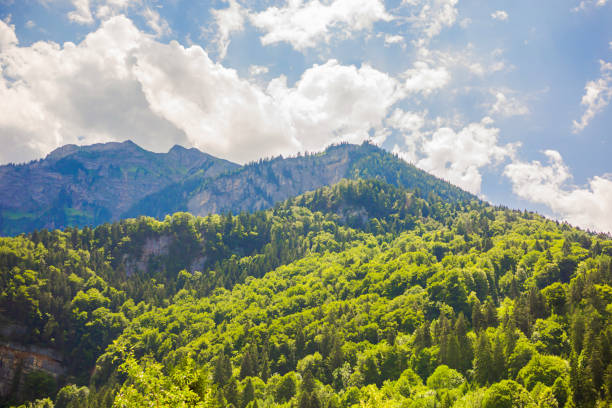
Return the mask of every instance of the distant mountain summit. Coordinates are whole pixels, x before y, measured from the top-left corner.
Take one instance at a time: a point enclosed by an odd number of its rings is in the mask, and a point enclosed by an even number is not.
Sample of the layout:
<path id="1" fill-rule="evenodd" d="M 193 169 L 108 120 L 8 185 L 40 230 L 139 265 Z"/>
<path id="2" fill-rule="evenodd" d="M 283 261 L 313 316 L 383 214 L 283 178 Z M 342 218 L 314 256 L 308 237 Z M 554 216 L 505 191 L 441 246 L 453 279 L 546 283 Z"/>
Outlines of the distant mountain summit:
<path id="1" fill-rule="evenodd" d="M 44 159 L 26 164 L 0 166 L 0 235 L 12 235 L 44 228 L 50 229 L 71 226 L 92 226 L 129 217 L 146 215 L 160 218 L 177 211 L 188 211 L 196 215 L 259 210 L 269 208 L 286 199 L 346 179 L 378 179 L 398 187 L 415 189 L 423 196 L 434 194 L 447 201 L 470 201 L 476 197 L 403 161 L 396 156 L 368 143 L 360 145 L 342 144 L 332 146 L 320 153 L 257 161 L 243 166 L 205 154 L 194 148 L 175 146 L 166 153 L 152 153 L 129 141 L 121 143 L 109 143 L 86 146 L 67 145 L 54 150 Z"/>
<path id="2" fill-rule="evenodd" d="M 175 146 L 167 153 L 154 153 L 143 149 L 130 141 L 121 143 L 108 143 L 85 146 L 67 145 L 54 150 L 46 158 L 26 164 L 0 166 L 0 234 L 11 235 L 43 228 L 63 228 L 69 226 L 96 225 L 121 218 L 122 214 L 142 198 L 197 173 L 201 179 L 213 178 L 224 172 L 238 168 L 236 164 L 210 156 L 197 150 Z"/>

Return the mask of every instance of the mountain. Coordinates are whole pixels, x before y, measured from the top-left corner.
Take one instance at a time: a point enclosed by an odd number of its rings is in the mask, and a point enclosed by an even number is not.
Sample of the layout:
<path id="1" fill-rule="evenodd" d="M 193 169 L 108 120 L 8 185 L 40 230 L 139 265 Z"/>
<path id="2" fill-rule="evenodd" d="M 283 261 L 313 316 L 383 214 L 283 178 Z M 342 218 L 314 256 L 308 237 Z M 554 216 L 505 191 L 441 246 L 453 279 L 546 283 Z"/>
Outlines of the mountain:
<path id="1" fill-rule="evenodd" d="M 166 154 L 157 154 L 145 150 L 130 141 L 122 143 L 109 143 L 86 146 L 67 145 L 53 151 L 44 159 L 26 164 L 0 166 L 0 233 L 5 235 L 21 233 L 43 228 L 52 229 L 75 225 L 97 225 L 106 222 L 120 219 L 123 213 L 141 199 L 173 183 L 196 175 L 201 179 L 213 178 L 224 172 L 233 170 L 239 167 L 230 162 L 212 157 L 197 150 L 175 146 Z"/>
<path id="2" fill-rule="evenodd" d="M 606 235 L 594 235 L 534 214 L 490 205 L 478 200 L 459 200 L 399 187 L 374 178 L 338 182 L 280 202 L 266 210 L 199 217 L 182 211 L 160 220 L 145 216 L 83 229 L 43 230 L 0 240 L 0 406 L 47 407 L 274 407 L 435 407 L 473 408 L 602 407 L 612 404 L 612 240 Z"/>
<path id="3" fill-rule="evenodd" d="M 130 142 L 79 146 L 70 145 L 57 149 L 42 160 L 22 165 L 0 166 L 0 234 L 11 235 L 43 228 L 64 228 L 68 226 L 95 226 L 106 222 L 144 215 L 160 218 L 178 211 L 188 211 L 194 215 L 261 210 L 272 207 L 277 203 L 305 192 L 336 183 L 343 179 L 376 178 L 397 187 L 415 189 L 422 198 L 432 194 L 449 201 L 471 201 L 476 197 L 413 166 L 377 147 L 367 143 L 360 145 L 343 144 L 331 146 L 321 153 L 288 158 L 277 157 L 240 166 L 191 149 L 174 146 L 166 155 L 149 152 Z"/>

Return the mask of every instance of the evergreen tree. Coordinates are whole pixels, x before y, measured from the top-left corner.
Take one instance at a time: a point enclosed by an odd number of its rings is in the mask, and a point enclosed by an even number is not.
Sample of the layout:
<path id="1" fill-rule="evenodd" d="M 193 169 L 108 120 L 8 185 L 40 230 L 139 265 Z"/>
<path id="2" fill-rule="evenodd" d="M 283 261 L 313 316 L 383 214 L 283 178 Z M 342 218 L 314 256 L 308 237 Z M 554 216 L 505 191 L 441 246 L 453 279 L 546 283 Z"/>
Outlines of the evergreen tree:
<path id="1" fill-rule="evenodd" d="M 239 402 L 238 404 L 239 397 L 238 384 L 236 378 L 232 376 L 223 389 L 224 391 L 224 396 L 228 404 L 230 404 L 234 407 L 239 408 Z"/>
<path id="2" fill-rule="evenodd" d="M 494 377 L 492 373 L 493 367 L 493 359 L 491 345 L 486 331 L 481 331 L 478 337 L 476 348 L 474 352 L 475 357 L 473 362 L 475 380 L 481 385 L 485 385 L 489 383 L 490 379 Z"/>
<path id="3" fill-rule="evenodd" d="M 213 381 L 221 386 L 225 385 L 232 375 L 231 363 L 228 357 L 224 353 L 220 353 L 216 359 L 215 364 L 215 369 L 213 375 Z"/>
<path id="4" fill-rule="evenodd" d="M 472 306 L 472 326 L 475 332 L 479 331 L 485 327 L 485 319 L 482 313 L 481 305 L 480 301 L 476 298 Z"/>
<path id="5" fill-rule="evenodd" d="M 255 399 L 254 388 L 251 379 L 249 378 L 246 383 L 243 390 L 241 397 L 241 408 L 246 408 L 249 403 Z"/>
<path id="6" fill-rule="evenodd" d="M 463 373 L 466 373 L 471 367 L 473 357 L 473 348 L 470 340 L 468 337 L 468 332 L 467 321 L 462 313 L 460 313 L 455 323 L 454 329 L 457 342 L 457 352 L 458 360 L 456 368 Z"/>

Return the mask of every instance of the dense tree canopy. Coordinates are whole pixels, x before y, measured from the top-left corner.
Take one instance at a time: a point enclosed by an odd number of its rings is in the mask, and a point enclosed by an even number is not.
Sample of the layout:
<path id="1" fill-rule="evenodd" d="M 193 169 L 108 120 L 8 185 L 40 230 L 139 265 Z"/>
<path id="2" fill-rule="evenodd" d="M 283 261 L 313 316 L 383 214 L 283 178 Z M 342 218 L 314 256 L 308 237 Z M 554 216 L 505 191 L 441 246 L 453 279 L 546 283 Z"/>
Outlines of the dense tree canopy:
<path id="1" fill-rule="evenodd" d="M 612 403 L 612 241 L 529 213 L 513 211 L 479 202 L 444 202 L 432 194 L 426 199 L 378 181 L 347 181 L 292 199 L 264 213 L 195 217 L 181 212 L 160 221 L 145 217 L 91 228 L 36 232 L 13 238 L 0 238 L 0 307 L 10 322 L 27 326 L 26 343 L 50 346 L 63 352 L 71 374 L 46 393 L 58 406 L 120 407 L 159 406 L 241 407 L 600 407 Z M 31 395 L 16 394 L 6 401 L 7 406 Z"/>

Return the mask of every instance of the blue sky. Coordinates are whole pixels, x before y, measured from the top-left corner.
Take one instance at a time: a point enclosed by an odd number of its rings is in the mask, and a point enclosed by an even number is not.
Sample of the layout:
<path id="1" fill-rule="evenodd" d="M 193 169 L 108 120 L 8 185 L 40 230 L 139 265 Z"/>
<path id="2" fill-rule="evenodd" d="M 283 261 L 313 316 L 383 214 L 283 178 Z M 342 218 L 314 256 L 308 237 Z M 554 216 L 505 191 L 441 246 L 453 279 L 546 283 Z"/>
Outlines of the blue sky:
<path id="1" fill-rule="evenodd" d="M 43 157 L 56 147 L 69 143 L 83 144 L 130 139 L 150 150 L 166 151 L 174 144 L 196 147 L 211 154 L 242 163 L 264 157 L 320 150 L 332 142 L 371 140 L 411 162 L 494 203 L 529 209 L 593 230 L 612 231 L 612 106 L 612 0 L 489 1 L 457 0 L 298 0 L 280 1 L 242 0 L 191 1 L 177 0 L 0 0 L 0 143 L 0 163 L 21 162 Z"/>

